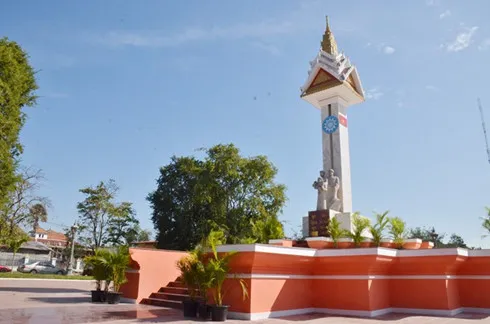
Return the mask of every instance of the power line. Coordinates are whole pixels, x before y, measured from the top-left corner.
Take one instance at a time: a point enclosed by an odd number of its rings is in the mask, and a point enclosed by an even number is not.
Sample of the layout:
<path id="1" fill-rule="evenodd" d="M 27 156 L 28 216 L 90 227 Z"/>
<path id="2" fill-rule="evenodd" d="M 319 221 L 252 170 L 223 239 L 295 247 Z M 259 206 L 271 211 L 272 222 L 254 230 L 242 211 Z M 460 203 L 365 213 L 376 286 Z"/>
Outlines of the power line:
<path id="1" fill-rule="evenodd" d="M 480 113 L 482 125 L 485 141 L 487 156 L 489 164 L 490 162 L 490 151 L 487 134 L 485 122 L 484 118 L 482 105 L 480 99 L 481 98 L 477 98 L 478 106 Z"/>

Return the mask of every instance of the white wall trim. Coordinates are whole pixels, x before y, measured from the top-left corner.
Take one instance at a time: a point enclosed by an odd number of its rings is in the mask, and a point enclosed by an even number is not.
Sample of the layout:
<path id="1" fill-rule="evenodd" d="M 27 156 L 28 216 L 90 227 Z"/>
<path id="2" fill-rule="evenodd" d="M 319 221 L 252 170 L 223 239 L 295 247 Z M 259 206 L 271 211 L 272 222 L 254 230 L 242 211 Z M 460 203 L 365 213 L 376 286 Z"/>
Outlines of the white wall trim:
<path id="1" fill-rule="evenodd" d="M 465 310 L 462 308 L 458 308 L 450 310 L 438 309 L 423 309 L 403 308 L 391 308 L 391 312 L 393 313 L 412 314 L 424 315 L 435 316 L 453 316 L 463 312 Z"/>
<path id="2" fill-rule="evenodd" d="M 254 273 L 252 274 L 231 274 L 227 276 L 230 278 L 253 279 L 266 279 L 289 280 L 363 280 L 454 280 L 461 279 L 484 280 L 490 280 L 490 275 L 467 275 L 463 276 L 453 275 L 306 275 L 284 274 L 266 274 Z"/>
<path id="3" fill-rule="evenodd" d="M 397 250 L 397 257 L 409 257 L 430 256 L 461 256 L 468 257 L 468 250 L 459 248 L 443 248 L 441 249 L 429 249 L 407 250 Z"/>
<path id="4" fill-rule="evenodd" d="M 125 303 L 136 304 L 137 304 L 137 299 L 122 297 L 120 298 L 121 302 Z"/>
<path id="5" fill-rule="evenodd" d="M 473 257 L 490 257 L 490 249 L 484 249 L 480 250 L 468 250 L 468 256 Z"/>
<path id="6" fill-rule="evenodd" d="M 252 313 L 230 312 L 228 313 L 230 319 L 250 320 L 261 320 L 269 318 L 283 317 L 288 316 L 316 313 L 345 316 L 366 317 L 375 317 L 391 313 L 426 315 L 431 316 L 454 316 L 463 312 L 469 312 L 485 314 L 490 314 L 490 309 L 482 308 L 461 308 L 451 309 L 453 310 L 435 309 L 424 309 L 402 308 L 387 308 L 375 310 L 351 310 L 341 309 L 319 308 L 308 308 L 288 310 Z"/>
<path id="7" fill-rule="evenodd" d="M 460 248 L 427 249 L 405 250 L 400 250 L 380 247 L 376 248 L 362 248 L 340 249 L 326 249 L 318 250 L 310 248 L 288 247 L 278 246 L 267 244 L 238 244 L 236 245 L 222 245 L 217 247 L 218 252 L 229 252 L 233 251 L 240 252 L 253 252 L 268 253 L 286 255 L 310 257 L 332 257 L 347 256 L 370 255 L 376 255 L 394 257 L 426 257 L 441 256 L 484 257 L 490 257 L 490 249 L 482 250 L 468 250 Z"/>
<path id="8" fill-rule="evenodd" d="M 483 314 L 490 314 L 490 308 L 478 308 L 468 307 L 464 307 L 463 310 L 463 312 L 467 312 Z"/>
<path id="9" fill-rule="evenodd" d="M 285 316 L 300 315 L 314 313 L 316 309 L 312 308 L 305 308 L 303 309 L 298 309 L 278 311 L 268 312 L 251 313 L 229 312 L 227 316 L 231 319 L 250 320 L 258 320 L 270 318 L 285 317 Z"/>

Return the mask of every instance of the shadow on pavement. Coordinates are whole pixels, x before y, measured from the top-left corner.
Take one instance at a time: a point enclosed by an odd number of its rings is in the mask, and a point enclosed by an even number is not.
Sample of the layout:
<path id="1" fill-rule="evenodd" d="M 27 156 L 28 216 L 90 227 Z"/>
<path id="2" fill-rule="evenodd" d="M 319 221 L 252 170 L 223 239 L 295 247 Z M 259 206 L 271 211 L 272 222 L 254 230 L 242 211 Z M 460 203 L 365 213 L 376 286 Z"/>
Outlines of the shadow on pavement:
<path id="1" fill-rule="evenodd" d="M 88 294 L 90 293 L 86 290 L 73 288 L 50 288 L 18 287 L 0 287 L 0 291 L 11 292 L 15 292 L 36 293 L 77 293 L 84 292 Z"/>
<path id="2" fill-rule="evenodd" d="M 31 300 L 45 303 L 58 304 L 64 304 L 83 303 L 87 303 L 91 301 L 90 297 L 71 297 L 68 296 L 64 297 L 30 297 L 29 300 Z"/>

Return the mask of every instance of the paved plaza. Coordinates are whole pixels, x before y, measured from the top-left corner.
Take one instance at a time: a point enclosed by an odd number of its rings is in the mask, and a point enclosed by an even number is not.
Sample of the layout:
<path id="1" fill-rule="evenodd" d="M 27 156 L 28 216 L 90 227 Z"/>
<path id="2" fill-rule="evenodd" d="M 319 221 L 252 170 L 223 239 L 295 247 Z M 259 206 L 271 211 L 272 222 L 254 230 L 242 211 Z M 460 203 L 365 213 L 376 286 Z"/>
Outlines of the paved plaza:
<path id="1" fill-rule="evenodd" d="M 157 307 L 122 303 L 118 305 L 94 304 L 90 303 L 90 291 L 95 284 L 91 281 L 49 280 L 34 280 L 0 279 L 0 324 L 66 324 L 89 323 L 115 323 L 119 324 L 134 323 L 150 323 L 173 322 L 182 324 L 196 322 L 184 319 L 179 310 L 168 309 Z M 284 318 L 255 321 L 252 323 L 281 324 L 299 322 L 315 324 L 332 323 L 352 324 L 393 323 L 422 324 L 429 323 L 433 324 L 446 323 L 490 323 L 489 315 L 473 314 L 461 314 L 454 318 L 447 318 L 391 314 L 373 319 L 366 319 L 319 315 L 303 315 Z M 245 323 L 247 322 L 231 320 L 227 323 Z"/>

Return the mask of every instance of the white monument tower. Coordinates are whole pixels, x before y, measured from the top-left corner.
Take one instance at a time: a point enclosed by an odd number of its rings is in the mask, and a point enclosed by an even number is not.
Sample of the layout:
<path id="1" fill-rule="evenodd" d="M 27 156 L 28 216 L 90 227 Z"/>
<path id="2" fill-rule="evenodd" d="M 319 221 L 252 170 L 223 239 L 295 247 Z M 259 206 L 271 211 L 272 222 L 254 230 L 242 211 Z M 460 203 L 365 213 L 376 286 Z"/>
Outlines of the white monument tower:
<path id="1" fill-rule="evenodd" d="M 349 106 L 364 102 L 364 92 L 356 69 L 344 54 L 338 52 L 337 44 L 329 25 L 327 16 L 326 30 L 321 43 L 321 48 L 315 59 L 310 63 L 311 67 L 308 73 L 308 77 L 301 90 L 301 97 L 321 111 L 321 119 L 318 124 L 322 134 L 323 171 L 314 186 L 318 191 L 317 213 L 321 211 L 329 211 L 331 217 L 335 214 L 342 213 L 344 217 L 348 217 L 349 223 L 342 226 L 350 229 L 350 215 L 352 211 L 352 205 L 351 182 L 347 110 Z"/>

